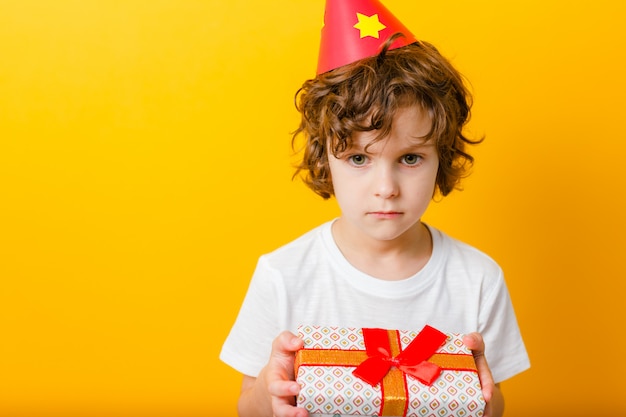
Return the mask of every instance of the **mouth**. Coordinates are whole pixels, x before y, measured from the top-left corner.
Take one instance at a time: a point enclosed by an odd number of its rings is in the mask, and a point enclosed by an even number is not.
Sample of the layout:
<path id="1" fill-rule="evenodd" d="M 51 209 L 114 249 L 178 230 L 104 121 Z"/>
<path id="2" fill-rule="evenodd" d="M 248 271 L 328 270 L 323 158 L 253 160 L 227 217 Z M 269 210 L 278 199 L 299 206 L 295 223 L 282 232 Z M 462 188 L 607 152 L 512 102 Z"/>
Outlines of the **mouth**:
<path id="1" fill-rule="evenodd" d="M 393 219 L 401 216 L 403 212 L 393 211 L 375 211 L 373 212 L 368 212 L 369 215 L 375 218 L 380 219 Z"/>

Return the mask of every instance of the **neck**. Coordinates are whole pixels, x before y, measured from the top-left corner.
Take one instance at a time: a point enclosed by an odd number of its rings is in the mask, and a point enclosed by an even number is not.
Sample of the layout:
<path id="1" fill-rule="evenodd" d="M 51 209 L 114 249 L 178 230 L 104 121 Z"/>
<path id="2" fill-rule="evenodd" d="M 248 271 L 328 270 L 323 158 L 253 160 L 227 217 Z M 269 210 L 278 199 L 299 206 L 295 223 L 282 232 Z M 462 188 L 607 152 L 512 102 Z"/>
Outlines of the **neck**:
<path id="1" fill-rule="evenodd" d="M 408 278 L 416 274 L 426 265 L 432 253 L 432 240 L 429 229 L 423 223 L 419 222 L 403 235 L 391 240 L 378 240 L 352 232 L 340 218 L 333 225 L 332 231 L 335 242 L 346 259 L 357 269 L 373 277 L 385 280 L 400 280 Z"/>

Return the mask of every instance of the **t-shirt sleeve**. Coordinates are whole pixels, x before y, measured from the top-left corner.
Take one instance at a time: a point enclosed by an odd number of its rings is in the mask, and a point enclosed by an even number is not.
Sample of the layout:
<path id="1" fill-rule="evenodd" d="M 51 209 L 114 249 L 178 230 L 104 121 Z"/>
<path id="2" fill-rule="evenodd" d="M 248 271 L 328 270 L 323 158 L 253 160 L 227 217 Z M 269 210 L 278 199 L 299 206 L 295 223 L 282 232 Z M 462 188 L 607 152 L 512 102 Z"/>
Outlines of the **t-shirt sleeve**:
<path id="1" fill-rule="evenodd" d="M 499 383 L 529 368 L 530 363 L 520 331 L 506 284 L 500 270 L 499 275 L 492 286 L 484 295 L 479 316 L 479 331 L 482 335 L 485 343 L 485 355 L 489 365 L 495 382 Z"/>
<path id="2" fill-rule="evenodd" d="M 247 292 L 235 322 L 229 334 L 222 347 L 220 358 L 223 362 L 245 375 L 256 377 L 269 360 L 273 340 L 280 332 L 279 308 L 280 302 L 274 272 L 266 264 L 262 256 L 258 262 Z"/>

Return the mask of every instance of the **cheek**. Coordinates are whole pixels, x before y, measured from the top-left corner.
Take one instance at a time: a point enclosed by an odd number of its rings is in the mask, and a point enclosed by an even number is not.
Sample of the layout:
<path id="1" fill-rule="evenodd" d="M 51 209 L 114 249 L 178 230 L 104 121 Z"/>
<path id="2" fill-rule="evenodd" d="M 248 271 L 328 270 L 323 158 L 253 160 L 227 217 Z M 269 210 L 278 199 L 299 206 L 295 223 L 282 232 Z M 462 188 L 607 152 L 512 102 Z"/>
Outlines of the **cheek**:
<path id="1" fill-rule="evenodd" d="M 363 176 L 356 173 L 342 166 L 332 167 L 329 171 L 331 180 L 335 193 L 352 195 L 358 193 L 358 190 L 366 186 L 366 183 L 364 183 Z"/>
<path id="2" fill-rule="evenodd" d="M 359 196 L 358 184 L 356 183 L 346 175 L 341 175 L 341 172 L 335 171 L 335 175 L 331 176 L 334 193 L 335 198 L 342 211 L 347 210 L 351 207 L 355 206 L 358 202 L 363 200 Z"/>
<path id="3" fill-rule="evenodd" d="M 337 176 L 333 177 L 331 175 L 331 183 L 333 188 L 334 194 L 338 201 L 343 199 L 341 197 L 348 195 L 350 188 L 342 178 Z"/>
<path id="4" fill-rule="evenodd" d="M 329 181 L 332 185 L 334 190 L 341 189 L 343 184 L 342 178 L 344 177 L 341 173 L 341 169 L 337 165 L 337 161 L 331 160 L 328 165 L 328 175 Z"/>

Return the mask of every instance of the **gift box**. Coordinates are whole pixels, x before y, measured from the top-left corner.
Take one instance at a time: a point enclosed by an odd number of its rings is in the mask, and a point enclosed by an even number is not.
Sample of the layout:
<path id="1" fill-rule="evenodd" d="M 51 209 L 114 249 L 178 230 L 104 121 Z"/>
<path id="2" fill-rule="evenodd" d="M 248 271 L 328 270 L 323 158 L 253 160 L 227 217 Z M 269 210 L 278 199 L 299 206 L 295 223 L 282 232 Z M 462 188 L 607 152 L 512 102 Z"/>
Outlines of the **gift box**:
<path id="1" fill-rule="evenodd" d="M 444 333 L 429 326 L 419 331 L 388 330 L 384 329 L 323 327 L 305 325 L 298 328 L 299 335 L 304 341 L 304 347 L 296 353 L 295 368 L 296 381 L 300 384 L 301 390 L 297 398 L 298 406 L 307 409 L 310 414 L 332 416 L 365 416 L 444 417 L 448 416 L 479 417 L 483 415 L 485 404 L 475 363 L 471 351 L 464 346 L 460 335 Z"/>

